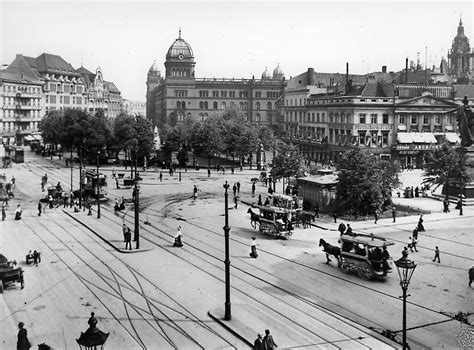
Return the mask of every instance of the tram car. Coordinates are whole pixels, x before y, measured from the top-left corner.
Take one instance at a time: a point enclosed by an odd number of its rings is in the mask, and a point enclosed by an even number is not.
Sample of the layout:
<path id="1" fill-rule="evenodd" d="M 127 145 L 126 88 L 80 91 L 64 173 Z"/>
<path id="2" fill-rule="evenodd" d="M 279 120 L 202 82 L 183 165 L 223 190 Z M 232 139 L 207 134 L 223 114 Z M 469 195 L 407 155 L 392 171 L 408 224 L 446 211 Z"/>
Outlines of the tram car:
<path id="1" fill-rule="evenodd" d="M 267 197 L 266 205 L 258 206 L 259 212 L 259 232 L 278 238 L 287 238 L 291 236 L 295 226 L 297 226 L 297 221 L 301 216 L 303 199 L 299 197 L 279 194 L 272 194 Z"/>
<path id="2" fill-rule="evenodd" d="M 98 177 L 96 169 L 87 169 L 84 173 L 84 184 L 83 186 L 84 196 L 96 198 L 97 196 L 97 191 L 99 191 L 99 199 L 106 199 L 107 195 L 107 176 L 99 172 Z"/>
<path id="3" fill-rule="evenodd" d="M 24 287 L 24 283 L 23 270 L 21 267 L 16 267 L 16 261 L 9 261 L 4 255 L 0 254 L 0 293 L 3 293 L 4 288 L 10 284 L 17 282 L 20 283 L 21 289 L 25 288 Z"/>
<path id="4" fill-rule="evenodd" d="M 384 237 L 373 235 L 357 234 L 356 236 L 342 235 L 339 239 L 341 247 L 339 266 L 343 273 L 348 273 L 352 271 L 356 272 L 361 279 L 366 280 L 370 280 L 376 277 L 384 278 L 391 271 L 392 261 L 387 250 L 388 246 L 394 245 L 392 241 L 387 241 Z"/>

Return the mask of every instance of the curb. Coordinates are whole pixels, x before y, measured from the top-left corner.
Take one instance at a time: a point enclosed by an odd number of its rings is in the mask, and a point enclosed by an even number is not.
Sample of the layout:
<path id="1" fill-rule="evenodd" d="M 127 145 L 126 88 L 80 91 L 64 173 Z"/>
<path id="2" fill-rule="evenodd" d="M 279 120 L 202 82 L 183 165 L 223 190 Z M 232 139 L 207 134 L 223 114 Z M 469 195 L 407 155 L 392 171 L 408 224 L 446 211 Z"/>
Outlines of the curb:
<path id="1" fill-rule="evenodd" d="M 129 254 L 148 251 L 152 249 L 153 248 L 147 249 L 143 249 L 127 250 L 121 249 L 112 244 L 112 243 L 99 234 L 93 229 L 72 215 L 66 211 L 62 209 L 63 213 L 64 213 L 87 229 L 93 233 L 108 245 L 118 252 L 122 253 Z"/>
<path id="2" fill-rule="evenodd" d="M 246 344 L 251 348 L 253 348 L 253 344 L 246 339 L 238 333 L 233 329 L 219 319 L 212 315 L 210 311 L 208 311 L 208 315 L 209 317 L 220 325 L 229 332 Z"/>

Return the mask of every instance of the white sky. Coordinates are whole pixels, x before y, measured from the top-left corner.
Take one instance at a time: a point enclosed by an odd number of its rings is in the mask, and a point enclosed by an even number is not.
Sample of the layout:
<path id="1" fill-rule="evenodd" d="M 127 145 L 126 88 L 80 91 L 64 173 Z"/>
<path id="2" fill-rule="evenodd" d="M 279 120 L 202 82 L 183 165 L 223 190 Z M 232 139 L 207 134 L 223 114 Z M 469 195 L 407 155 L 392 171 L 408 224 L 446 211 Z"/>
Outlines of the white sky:
<path id="1" fill-rule="evenodd" d="M 196 77 L 259 78 L 267 65 L 272 72 L 278 62 L 286 77 L 295 76 L 312 67 L 321 72 L 345 72 L 345 63 L 350 62 L 350 73 L 359 74 L 381 70 L 381 65 L 387 65 L 390 72 L 404 68 L 406 57 L 416 62 L 418 51 L 424 64 L 426 46 L 428 66 L 439 65 L 442 56 L 446 56 L 455 35 L 461 14 L 466 34 L 474 47 L 473 22 L 473 1 L 344 1 L 242 1 L 232 0 L 210 1 L 150 1 L 134 2 L 65 0 L 48 2 L 42 1 L 0 1 L 0 64 L 10 64 L 17 53 L 35 57 L 44 52 L 60 55 L 76 69 L 82 65 L 92 71 L 101 66 L 105 80 L 114 82 L 126 99 L 145 101 L 147 71 L 155 59 L 163 75 L 165 56 L 168 49 L 178 36 L 178 28 L 182 27 L 182 38 L 190 44 L 194 52 Z"/>

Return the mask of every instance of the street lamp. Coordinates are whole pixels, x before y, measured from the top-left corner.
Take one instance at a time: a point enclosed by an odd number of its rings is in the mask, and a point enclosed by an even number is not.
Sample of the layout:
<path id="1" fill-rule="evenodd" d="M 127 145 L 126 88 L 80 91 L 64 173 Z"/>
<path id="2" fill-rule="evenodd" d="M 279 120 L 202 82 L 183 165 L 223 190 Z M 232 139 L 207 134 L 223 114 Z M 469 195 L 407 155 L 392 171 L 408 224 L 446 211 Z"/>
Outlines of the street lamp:
<path id="1" fill-rule="evenodd" d="M 403 341 L 402 343 L 403 349 L 409 349 L 406 341 L 406 300 L 407 296 L 406 292 L 412 276 L 417 265 L 412 261 L 408 259 L 408 254 L 407 250 L 402 251 L 402 256 L 399 260 L 395 261 L 395 265 L 396 265 L 400 280 L 400 284 L 403 292 Z"/>
<path id="2" fill-rule="evenodd" d="M 134 187 L 135 196 L 134 201 L 134 206 L 135 210 L 134 215 L 134 241 L 136 241 L 136 249 L 139 249 L 139 190 L 138 181 L 137 162 L 137 158 L 138 154 L 137 146 L 135 146 L 134 149 L 135 162 Z"/>
<path id="3" fill-rule="evenodd" d="M 225 189 L 225 226 L 223 227 L 225 235 L 225 292 L 226 296 L 225 307 L 225 313 L 224 320 L 228 321 L 231 320 L 231 313 L 230 290 L 230 270 L 229 247 L 229 234 L 230 228 L 228 224 L 228 191 L 229 185 L 226 180 L 226 182 L 223 186 Z"/>
<path id="4" fill-rule="evenodd" d="M 99 180 L 100 182 L 99 173 L 99 166 L 100 150 L 97 150 L 97 218 L 100 219 L 100 185 Z"/>

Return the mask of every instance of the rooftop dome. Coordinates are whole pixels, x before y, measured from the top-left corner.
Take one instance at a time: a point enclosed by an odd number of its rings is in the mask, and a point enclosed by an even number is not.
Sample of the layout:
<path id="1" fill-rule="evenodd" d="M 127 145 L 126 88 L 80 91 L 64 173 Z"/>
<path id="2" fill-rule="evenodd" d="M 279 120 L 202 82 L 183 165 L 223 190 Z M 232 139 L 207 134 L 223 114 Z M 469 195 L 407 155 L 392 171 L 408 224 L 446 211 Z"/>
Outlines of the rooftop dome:
<path id="1" fill-rule="evenodd" d="M 261 78 L 264 79 L 272 79 L 272 76 L 270 74 L 270 72 L 269 72 L 267 67 L 266 67 L 264 72 L 262 73 Z"/>
<path id="2" fill-rule="evenodd" d="M 193 52 L 191 46 L 185 41 L 181 38 L 181 28 L 179 31 L 179 38 L 175 40 L 173 44 L 170 47 L 168 51 L 166 56 L 166 60 L 176 58 L 181 59 L 186 58 L 190 59 L 194 58 Z"/>
<path id="3" fill-rule="evenodd" d="M 282 70 L 279 65 L 279 63 L 276 68 L 273 71 L 273 78 L 276 79 L 280 79 L 284 77 L 284 74 Z"/>
<path id="4" fill-rule="evenodd" d="M 157 72 L 159 71 L 158 68 L 156 61 L 156 59 L 150 68 L 149 70 L 150 74 L 152 72 Z"/>

